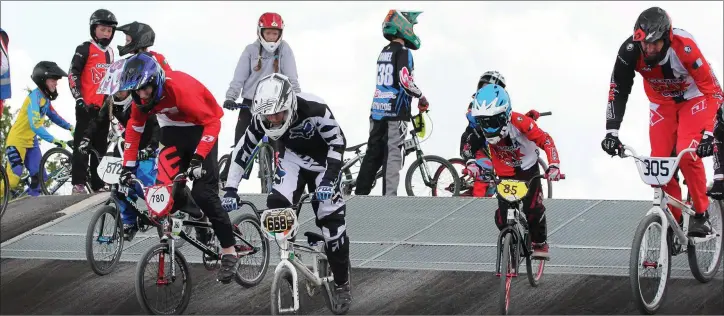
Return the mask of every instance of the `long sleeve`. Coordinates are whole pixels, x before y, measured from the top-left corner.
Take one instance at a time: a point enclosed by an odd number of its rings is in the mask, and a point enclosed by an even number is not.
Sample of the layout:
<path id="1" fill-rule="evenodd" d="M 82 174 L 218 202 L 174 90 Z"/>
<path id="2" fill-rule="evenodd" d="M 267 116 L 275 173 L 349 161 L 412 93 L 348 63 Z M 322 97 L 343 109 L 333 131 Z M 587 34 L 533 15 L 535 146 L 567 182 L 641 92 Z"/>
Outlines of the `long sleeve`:
<path id="1" fill-rule="evenodd" d="M 280 65 L 280 69 L 281 73 L 288 77 L 292 85 L 293 90 L 298 93 L 302 91 L 301 90 L 298 78 L 298 73 L 294 54 L 289 44 L 285 42 L 282 46 L 282 56 Z"/>
<path id="2" fill-rule="evenodd" d="M 149 114 L 141 112 L 136 106 L 132 106 L 130 118 L 127 124 L 125 134 L 125 149 L 123 155 L 123 167 L 135 167 L 141 136 L 144 131 Z"/>
<path id="3" fill-rule="evenodd" d="M 252 152 L 265 135 L 259 124 L 261 124 L 258 119 L 252 117 L 252 120 L 244 135 L 240 138 L 238 143 L 235 146 L 231 156 L 231 162 L 227 178 L 226 187 L 224 188 L 238 188 L 244 169 L 247 165 Z"/>
<path id="4" fill-rule="evenodd" d="M 328 106 L 326 106 L 326 110 L 323 117 L 315 117 L 315 125 L 322 138 L 329 146 L 326 162 L 326 170 L 323 178 L 332 181 L 336 180 L 339 176 L 343 158 L 343 154 L 346 147 L 346 140 L 343 132 Z"/>
<path id="5" fill-rule="evenodd" d="M 90 49 L 90 42 L 85 42 L 77 47 L 71 62 L 71 66 L 68 75 L 68 79 L 69 85 L 73 98 L 77 100 L 82 98 L 81 75 L 85 66 L 88 56 Z"/>
<path id="6" fill-rule="evenodd" d="M 238 61 L 235 69 L 233 78 L 226 93 L 226 100 L 236 101 L 241 94 L 241 90 L 243 87 L 245 82 L 249 77 L 251 71 L 250 60 L 251 55 L 249 50 L 252 49 L 248 46 L 242 53 Z"/>
<path id="7" fill-rule="evenodd" d="M 610 131 L 619 129 L 625 113 L 626 104 L 634 82 L 635 74 L 635 65 L 640 52 L 637 45 L 635 45 L 631 36 L 620 47 L 614 66 L 611 78 L 606 116 L 606 129 Z"/>
<path id="8" fill-rule="evenodd" d="M 41 112 L 40 102 L 48 102 L 47 100 L 43 100 L 37 95 L 41 92 L 30 93 L 30 103 L 27 109 L 27 117 L 29 125 L 32 131 L 38 136 L 42 139 L 50 143 L 54 143 L 55 139 L 45 128 L 43 125 L 43 116 Z"/>

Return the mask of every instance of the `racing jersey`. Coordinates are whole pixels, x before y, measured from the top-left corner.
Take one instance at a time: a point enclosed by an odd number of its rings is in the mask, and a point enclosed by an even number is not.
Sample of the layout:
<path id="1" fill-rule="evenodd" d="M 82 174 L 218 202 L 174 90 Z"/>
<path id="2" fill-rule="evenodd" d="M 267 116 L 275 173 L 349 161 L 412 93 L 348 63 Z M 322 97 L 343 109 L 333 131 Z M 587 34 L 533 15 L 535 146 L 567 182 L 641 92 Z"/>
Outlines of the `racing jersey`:
<path id="1" fill-rule="evenodd" d="M 284 149 L 280 151 L 279 157 L 284 157 L 284 150 L 289 150 L 298 155 L 307 164 L 306 169 L 321 168 L 326 168 L 323 178 L 330 181 L 335 181 L 338 177 L 342 164 L 343 153 L 346 147 L 346 140 L 341 128 L 338 124 L 328 105 L 322 99 L 315 95 L 307 93 L 298 93 L 297 98 L 297 111 L 295 120 L 277 142 L 284 145 Z M 261 126 L 262 123 L 258 116 L 255 116 L 245 134 L 235 146 L 232 156 L 233 163 L 230 167 L 226 188 L 237 188 L 243 174 L 243 170 L 247 164 L 253 150 L 265 134 Z"/>
<path id="2" fill-rule="evenodd" d="M 643 61 L 643 54 L 639 46 L 633 40 L 633 36 L 629 37 L 620 47 L 611 78 L 607 110 L 606 130 L 618 130 L 624 115 L 626 105 L 633 83 L 636 71 L 643 77 L 644 90 L 651 103 L 662 105 L 679 103 L 699 97 L 722 99 L 722 90 L 709 64 L 704 57 L 692 35 L 681 29 L 674 28 L 671 44 L 661 62 L 655 65 L 649 66 Z"/>
<path id="3" fill-rule="evenodd" d="M 213 148 L 217 140 L 221 125 L 220 119 L 223 115 L 223 111 L 210 91 L 201 83 L 190 75 L 180 71 L 170 71 L 165 73 L 166 77 L 163 87 L 163 93 L 160 101 L 147 113 L 140 111 L 137 106 L 131 106 L 131 115 L 126 128 L 126 133 L 123 166 L 133 168 L 136 164 L 136 159 L 141 135 L 144 131 L 149 116 L 156 115 L 160 127 L 169 126 L 203 126 L 202 136 L 195 152 L 204 159 Z"/>
<path id="4" fill-rule="evenodd" d="M 86 41 L 77 47 L 71 63 L 70 71 L 68 73 L 68 80 L 72 96 L 77 100 L 82 98 L 88 106 L 99 108 L 103 103 L 105 96 L 96 92 L 104 76 L 107 69 L 114 60 L 113 50 L 108 47 L 104 49 L 99 46 L 93 41 Z"/>
<path id="5" fill-rule="evenodd" d="M 52 106 L 51 101 L 44 96 L 40 89 L 36 88 L 27 96 L 20 109 L 16 120 L 10 129 L 6 143 L 6 146 L 14 146 L 24 148 L 33 148 L 36 139 L 36 135 L 48 142 L 52 143 L 56 140 L 44 127 L 45 115 L 55 124 L 65 129 L 70 130 L 71 124 L 58 115 Z"/>
<path id="6" fill-rule="evenodd" d="M 378 57 L 377 66 L 377 75 L 376 88 L 371 108 L 371 118 L 374 120 L 409 120 L 411 116 L 411 106 L 412 98 L 422 98 L 422 91 L 417 87 L 413 77 L 414 71 L 414 64 L 411 50 L 410 50 L 402 44 L 397 42 L 392 42 L 383 49 Z"/>
<path id="7" fill-rule="evenodd" d="M 508 131 L 508 135 L 500 140 L 497 144 L 488 144 L 490 155 L 493 162 L 493 167 L 497 175 L 507 177 L 511 177 L 523 170 L 527 170 L 536 165 L 539 155 L 539 148 L 543 149 L 546 153 L 549 165 L 558 164 L 560 163 L 556 147 L 553 140 L 548 133 L 539 128 L 533 119 L 520 113 L 512 111 L 511 116 L 511 120 L 507 127 Z M 485 145 L 484 138 L 483 141 L 477 141 L 469 143 L 471 152 L 474 153 Z"/>

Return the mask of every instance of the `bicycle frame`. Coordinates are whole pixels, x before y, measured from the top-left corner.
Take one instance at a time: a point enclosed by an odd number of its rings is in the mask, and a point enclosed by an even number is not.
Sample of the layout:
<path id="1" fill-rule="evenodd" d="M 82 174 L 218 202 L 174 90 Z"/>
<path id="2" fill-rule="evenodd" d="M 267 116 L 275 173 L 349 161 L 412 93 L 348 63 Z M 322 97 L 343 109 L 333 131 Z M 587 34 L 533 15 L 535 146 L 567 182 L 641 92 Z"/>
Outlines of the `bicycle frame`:
<path id="1" fill-rule="evenodd" d="M 686 250 L 686 246 L 690 243 L 698 243 L 705 242 L 716 237 L 716 234 L 711 234 L 707 237 L 703 238 L 697 237 L 688 237 L 689 218 L 696 214 L 694 210 L 686 204 L 663 191 L 662 187 L 668 183 L 678 171 L 679 164 L 683 156 L 688 153 L 693 153 L 697 150 L 694 148 L 688 148 L 681 151 L 676 158 L 666 157 L 659 157 L 639 156 L 633 148 L 624 145 L 619 157 L 626 158 L 630 157 L 634 158 L 640 175 L 644 182 L 654 187 L 654 196 L 652 200 L 653 207 L 644 215 L 647 216 L 656 212 L 661 220 L 662 231 L 666 232 L 670 226 L 682 246 L 682 252 Z M 677 207 L 682 210 L 682 225 L 679 225 L 671 212 L 669 206 Z M 661 238 L 661 249 L 668 247 L 667 238 Z M 652 164 L 657 166 L 658 171 L 654 175 Z M 664 170 L 668 170 L 666 175 L 659 175 L 658 172 Z M 644 170 L 643 164 L 650 166 Z M 629 155 L 624 152 L 627 150 L 632 153 Z M 672 166 L 664 166 L 668 164 Z"/>

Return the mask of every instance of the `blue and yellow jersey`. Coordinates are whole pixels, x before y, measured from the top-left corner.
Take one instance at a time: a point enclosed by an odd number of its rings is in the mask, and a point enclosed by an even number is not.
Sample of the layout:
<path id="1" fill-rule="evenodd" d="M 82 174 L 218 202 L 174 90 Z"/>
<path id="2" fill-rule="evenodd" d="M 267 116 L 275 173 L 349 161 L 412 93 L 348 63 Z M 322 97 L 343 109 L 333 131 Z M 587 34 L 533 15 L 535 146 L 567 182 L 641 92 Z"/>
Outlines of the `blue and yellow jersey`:
<path id="1" fill-rule="evenodd" d="M 34 146 L 36 135 L 48 142 L 52 143 L 55 139 L 43 126 L 46 115 L 52 122 L 61 127 L 70 130 L 72 125 L 60 117 L 53 108 L 49 99 L 47 99 L 41 91 L 36 88 L 27 96 L 19 112 L 16 120 L 9 132 L 6 146 L 13 146 L 26 148 L 30 148 Z"/>

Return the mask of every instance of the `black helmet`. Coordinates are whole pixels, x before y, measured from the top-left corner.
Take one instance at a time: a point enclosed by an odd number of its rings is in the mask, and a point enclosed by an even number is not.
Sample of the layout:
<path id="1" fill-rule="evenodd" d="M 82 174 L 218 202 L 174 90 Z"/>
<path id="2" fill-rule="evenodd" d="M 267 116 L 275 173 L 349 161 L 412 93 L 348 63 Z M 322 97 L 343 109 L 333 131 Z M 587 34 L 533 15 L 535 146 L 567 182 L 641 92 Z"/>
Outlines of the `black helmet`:
<path id="1" fill-rule="evenodd" d="M 661 51 L 659 53 L 652 56 L 646 56 L 645 60 L 649 65 L 657 63 L 664 57 L 666 52 L 670 46 L 672 35 L 672 23 L 666 11 L 658 7 L 651 7 L 651 8 L 644 10 L 639 16 L 634 27 L 634 31 L 633 40 L 640 46 L 642 42 L 653 43 L 659 40 L 663 40 L 664 44 Z"/>
<path id="2" fill-rule="evenodd" d="M 34 68 L 31 77 L 32 80 L 45 95 L 47 97 L 51 100 L 55 100 L 58 96 L 57 87 L 55 91 L 51 92 L 46 84 L 46 79 L 59 79 L 63 77 L 67 77 L 68 75 L 65 71 L 60 68 L 55 62 L 47 61 L 40 61 Z"/>
<path id="3" fill-rule="evenodd" d="M 150 47 L 154 45 L 155 33 L 149 25 L 137 22 L 135 22 L 118 27 L 117 30 L 122 31 L 126 35 L 131 36 L 131 42 L 124 46 L 118 45 L 119 54 L 122 56 L 131 53 L 137 53 L 141 49 Z"/>
<path id="4" fill-rule="evenodd" d="M 90 30 L 91 38 L 99 44 L 104 47 L 108 46 L 112 40 L 115 34 L 116 27 L 118 23 L 116 18 L 114 14 L 108 10 L 104 9 L 98 9 L 91 15 L 90 20 Z M 111 37 L 108 39 L 97 39 L 95 35 L 95 30 L 97 25 L 103 25 L 112 27 L 113 31 Z"/>

